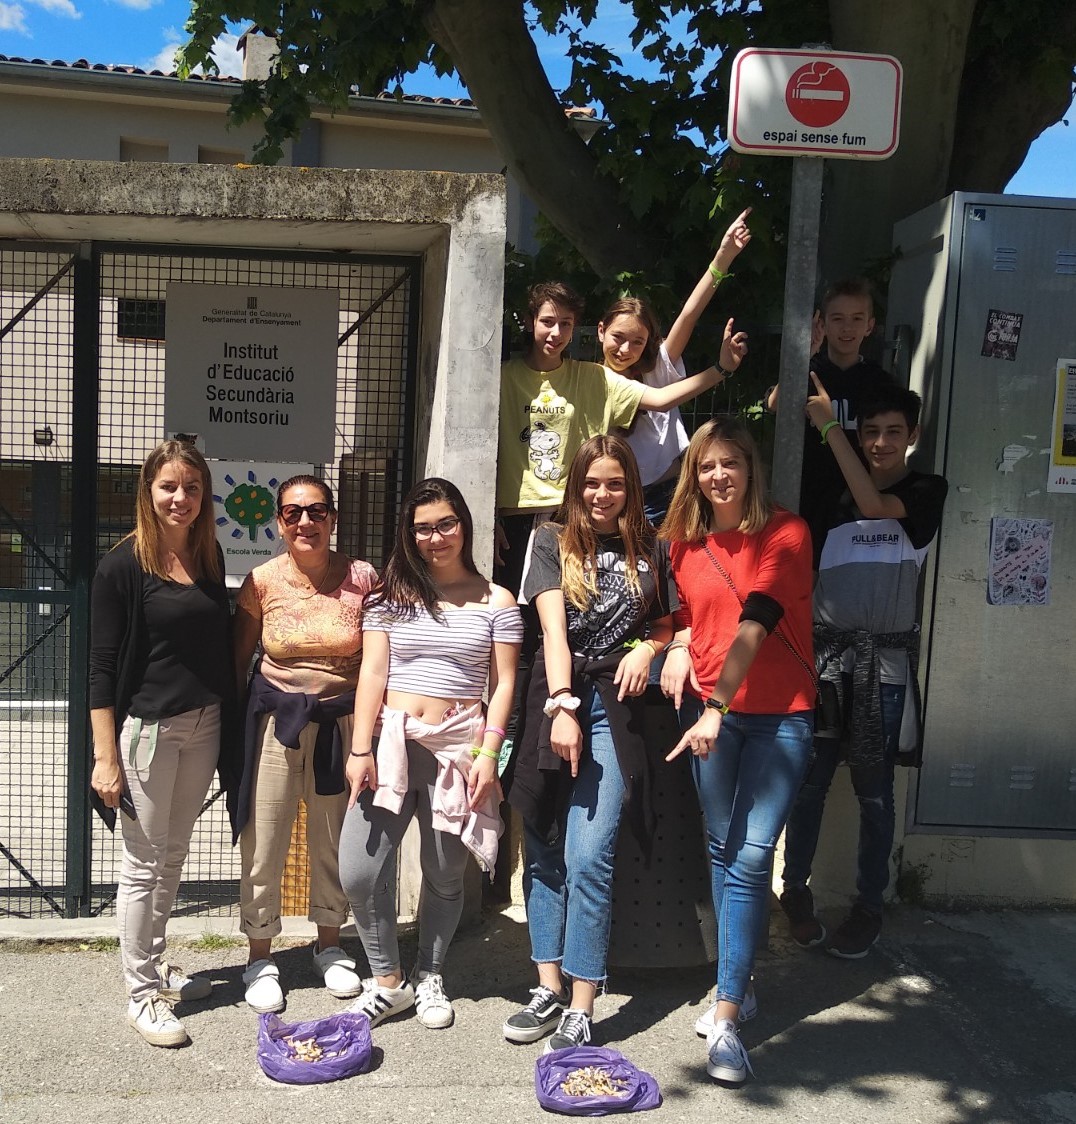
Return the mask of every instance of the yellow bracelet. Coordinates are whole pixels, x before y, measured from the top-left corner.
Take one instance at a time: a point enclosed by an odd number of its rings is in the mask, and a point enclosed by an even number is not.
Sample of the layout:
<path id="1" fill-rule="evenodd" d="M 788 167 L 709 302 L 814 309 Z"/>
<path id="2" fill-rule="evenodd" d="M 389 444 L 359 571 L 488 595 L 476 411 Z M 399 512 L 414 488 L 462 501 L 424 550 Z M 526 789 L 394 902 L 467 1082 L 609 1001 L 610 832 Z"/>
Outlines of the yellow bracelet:
<path id="1" fill-rule="evenodd" d="M 483 749 L 483 746 L 478 746 L 472 745 L 470 749 L 472 757 L 476 757 L 480 755 Z"/>
<path id="2" fill-rule="evenodd" d="M 496 761 L 499 761 L 501 755 L 496 751 L 487 749 L 484 747 L 480 747 L 474 755 L 487 757 Z"/>

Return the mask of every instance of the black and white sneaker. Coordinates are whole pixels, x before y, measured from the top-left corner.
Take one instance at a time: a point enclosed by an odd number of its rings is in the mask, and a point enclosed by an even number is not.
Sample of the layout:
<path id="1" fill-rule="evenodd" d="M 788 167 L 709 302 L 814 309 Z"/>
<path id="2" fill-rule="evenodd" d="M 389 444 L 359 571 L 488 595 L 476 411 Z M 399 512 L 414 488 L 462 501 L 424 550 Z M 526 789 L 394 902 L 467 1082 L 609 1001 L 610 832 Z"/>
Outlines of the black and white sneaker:
<path id="1" fill-rule="evenodd" d="M 532 1000 L 517 1013 L 509 1017 L 503 1025 L 503 1033 L 506 1040 L 517 1043 L 532 1043 L 549 1033 L 557 1026 L 568 1004 L 569 998 L 566 990 L 558 994 L 543 984 L 531 990 Z"/>
<path id="2" fill-rule="evenodd" d="M 557 1029 L 545 1046 L 545 1053 L 550 1053 L 556 1050 L 566 1049 L 580 1046 L 590 1042 L 591 1038 L 592 1016 L 584 1010 L 569 1008 L 562 1015 Z"/>
<path id="3" fill-rule="evenodd" d="M 415 990 L 406 978 L 397 988 L 390 988 L 378 984 L 374 978 L 362 980 L 363 989 L 358 998 L 348 1008 L 349 1012 L 366 1014 L 372 1028 L 387 1019 L 403 1012 L 415 1006 Z"/>

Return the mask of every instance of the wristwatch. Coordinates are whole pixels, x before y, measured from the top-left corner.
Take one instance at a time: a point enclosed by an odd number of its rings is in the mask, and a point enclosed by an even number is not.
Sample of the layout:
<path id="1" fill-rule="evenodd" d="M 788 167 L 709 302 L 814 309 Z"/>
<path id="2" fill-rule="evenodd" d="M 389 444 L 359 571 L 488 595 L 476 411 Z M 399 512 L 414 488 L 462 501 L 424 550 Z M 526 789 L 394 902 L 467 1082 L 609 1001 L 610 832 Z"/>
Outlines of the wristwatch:
<path id="1" fill-rule="evenodd" d="M 706 700 L 705 707 L 711 709 L 718 711 L 723 716 L 728 714 L 730 710 L 729 704 L 712 697 Z"/>

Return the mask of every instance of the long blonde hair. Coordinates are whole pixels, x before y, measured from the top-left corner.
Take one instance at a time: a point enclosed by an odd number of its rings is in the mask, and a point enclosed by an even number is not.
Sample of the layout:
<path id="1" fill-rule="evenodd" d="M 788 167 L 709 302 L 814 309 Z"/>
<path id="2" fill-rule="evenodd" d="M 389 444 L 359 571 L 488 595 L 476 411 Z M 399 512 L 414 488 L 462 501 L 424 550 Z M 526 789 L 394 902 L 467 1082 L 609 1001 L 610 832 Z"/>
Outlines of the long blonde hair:
<path id="1" fill-rule="evenodd" d="M 748 534 L 759 533 L 773 514 L 773 506 L 767 492 L 764 470 L 757 445 L 745 424 L 736 417 L 727 416 L 715 418 L 703 424 L 694 434 L 685 453 L 677 485 L 660 532 L 660 537 L 667 541 L 700 542 L 710 533 L 713 510 L 708 498 L 702 494 L 698 484 L 699 467 L 709 447 L 717 441 L 732 446 L 744 457 L 748 470 L 748 484 L 739 531 Z"/>
<path id="2" fill-rule="evenodd" d="M 181 464 L 199 473 L 202 483 L 202 498 L 199 512 L 189 531 L 196 577 L 223 581 L 223 575 L 216 542 L 211 473 L 204 458 L 194 445 L 184 441 L 168 440 L 158 445 L 147 457 L 140 471 L 136 509 L 135 530 L 122 541 L 133 538 L 135 558 L 141 569 L 164 580 L 170 580 L 162 561 L 160 524 L 152 500 L 152 485 L 162 469 L 169 464 Z"/>
<path id="3" fill-rule="evenodd" d="M 625 579 L 634 592 L 640 593 L 637 563 L 642 556 L 652 562 L 654 535 L 644 515 L 643 491 L 636 459 L 625 439 L 615 435 L 597 435 L 585 442 L 576 453 L 570 465 L 561 506 L 552 519 L 562 527 L 559 536 L 561 567 L 561 587 L 566 599 L 579 610 L 585 612 L 597 590 L 597 536 L 583 503 L 583 491 L 587 475 L 593 463 L 604 456 L 615 460 L 624 472 L 626 505 L 618 518 L 618 533 L 623 541 L 625 553 Z"/>

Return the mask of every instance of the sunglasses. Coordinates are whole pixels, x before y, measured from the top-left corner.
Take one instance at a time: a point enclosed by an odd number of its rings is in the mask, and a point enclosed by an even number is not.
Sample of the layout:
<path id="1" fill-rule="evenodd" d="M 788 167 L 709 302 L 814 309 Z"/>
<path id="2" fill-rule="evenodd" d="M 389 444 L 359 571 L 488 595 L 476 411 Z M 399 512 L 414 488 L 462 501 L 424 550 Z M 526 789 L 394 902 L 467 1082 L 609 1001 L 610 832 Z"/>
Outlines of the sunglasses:
<path id="1" fill-rule="evenodd" d="M 415 539 L 420 541 L 429 540 L 436 531 L 444 538 L 456 532 L 461 520 L 457 517 L 447 517 L 434 524 L 414 524 L 410 529 Z"/>
<path id="2" fill-rule="evenodd" d="M 322 502 L 308 505 L 287 504 L 281 507 L 278 514 L 286 526 L 293 526 L 299 523 L 304 511 L 312 522 L 324 522 L 331 512 L 329 505 Z"/>

